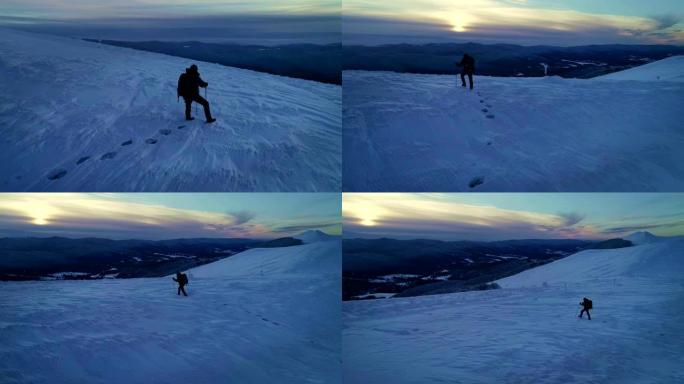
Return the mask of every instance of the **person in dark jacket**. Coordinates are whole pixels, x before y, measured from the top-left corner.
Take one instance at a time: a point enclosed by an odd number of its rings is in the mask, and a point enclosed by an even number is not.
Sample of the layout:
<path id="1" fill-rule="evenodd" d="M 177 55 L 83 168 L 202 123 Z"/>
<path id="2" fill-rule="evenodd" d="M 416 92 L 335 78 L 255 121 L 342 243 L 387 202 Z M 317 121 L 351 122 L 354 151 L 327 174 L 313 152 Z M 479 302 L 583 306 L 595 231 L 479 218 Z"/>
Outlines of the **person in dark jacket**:
<path id="1" fill-rule="evenodd" d="M 216 121 L 211 115 L 209 104 L 207 100 L 200 96 L 199 87 L 206 88 L 209 84 L 202 80 L 198 71 L 198 67 L 193 64 L 179 77 L 178 82 L 177 93 L 178 97 L 183 97 L 185 104 L 185 116 L 186 120 L 193 120 L 195 119 L 191 116 L 192 102 L 196 102 L 203 106 L 206 120 L 209 123 Z"/>
<path id="2" fill-rule="evenodd" d="M 184 296 L 187 296 L 187 294 L 184 288 L 184 287 L 188 282 L 188 280 L 187 275 L 179 271 L 176 273 L 176 277 L 172 279 L 178 283 L 178 293 L 176 294 L 180 295 L 182 291 Z"/>
<path id="3" fill-rule="evenodd" d="M 592 301 L 585 297 L 584 297 L 582 301 L 580 304 L 583 308 L 580 313 L 578 317 L 581 318 L 583 314 L 585 311 L 588 317 L 588 320 L 592 320 L 590 315 L 589 310 L 592 309 L 593 305 Z"/>
<path id="4" fill-rule="evenodd" d="M 462 86 L 466 88 L 465 75 L 469 76 L 468 77 L 470 86 L 470 89 L 473 89 L 473 78 L 475 66 L 475 59 L 466 53 L 461 60 L 457 65 L 462 68 L 460 75 L 462 82 Z"/>

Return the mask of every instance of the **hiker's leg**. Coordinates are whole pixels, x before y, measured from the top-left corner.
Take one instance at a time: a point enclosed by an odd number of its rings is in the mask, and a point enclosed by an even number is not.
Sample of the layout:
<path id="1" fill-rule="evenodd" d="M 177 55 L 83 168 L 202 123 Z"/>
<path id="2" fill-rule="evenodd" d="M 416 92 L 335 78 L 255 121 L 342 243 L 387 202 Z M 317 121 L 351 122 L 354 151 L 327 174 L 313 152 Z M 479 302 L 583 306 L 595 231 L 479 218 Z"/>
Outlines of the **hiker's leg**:
<path id="1" fill-rule="evenodd" d="M 184 288 L 184 286 L 181 286 L 180 289 L 183 293 L 184 296 L 187 296 L 187 294 Z"/>
<path id="2" fill-rule="evenodd" d="M 589 310 L 586 311 L 588 318 L 588 320 L 591 320 L 591 316 L 590 315 Z"/>
<path id="3" fill-rule="evenodd" d="M 184 97 L 185 107 L 185 116 L 186 120 L 192 119 L 191 118 L 192 100 L 193 99 Z"/>
<path id="4" fill-rule="evenodd" d="M 178 295 L 180 295 L 181 289 L 182 289 L 180 285 L 178 288 L 177 296 Z"/>
<path id="5" fill-rule="evenodd" d="M 462 86 L 465 87 L 466 85 L 465 78 L 465 74 L 463 70 L 460 74 L 461 79 L 462 83 Z"/>
<path id="6" fill-rule="evenodd" d="M 208 101 L 202 97 L 198 95 L 194 98 L 196 102 L 203 106 L 204 110 L 205 117 L 208 121 L 212 118 Z"/>
<path id="7" fill-rule="evenodd" d="M 580 313 L 579 317 L 582 318 L 582 316 L 585 311 L 585 309 L 582 309 Z"/>
<path id="8" fill-rule="evenodd" d="M 470 89 L 473 89 L 473 73 L 471 72 L 469 72 L 468 75 L 470 87 Z"/>

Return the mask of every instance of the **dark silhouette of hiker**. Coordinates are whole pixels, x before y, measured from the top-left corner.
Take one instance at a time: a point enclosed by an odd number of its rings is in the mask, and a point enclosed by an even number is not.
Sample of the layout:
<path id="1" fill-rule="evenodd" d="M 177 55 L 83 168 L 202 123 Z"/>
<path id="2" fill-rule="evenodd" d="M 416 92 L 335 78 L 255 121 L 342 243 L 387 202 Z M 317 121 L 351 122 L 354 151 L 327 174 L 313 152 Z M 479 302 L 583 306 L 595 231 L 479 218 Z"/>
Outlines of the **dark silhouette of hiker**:
<path id="1" fill-rule="evenodd" d="M 203 106 L 206 120 L 209 123 L 216 121 L 211 115 L 209 104 L 207 100 L 200 96 L 199 87 L 206 88 L 209 84 L 202 80 L 198 71 L 198 67 L 193 64 L 182 74 L 179 76 L 177 90 L 178 97 L 183 97 L 185 104 L 185 116 L 186 120 L 195 120 L 191 115 L 191 108 L 193 100 Z"/>
<path id="2" fill-rule="evenodd" d="M 465 87 L 466 85 L 465 79 L 465 75 L 467 75 L 469 80 L 470 89 L 473 89 L 473 78 L 475 67 L 475 59 L 466 53 L 461 60 L 457 65 L 462 68 L 460 75 L 462 82 L 462 86 Z"/>
<path id="3" fill-rule="evenodd" d="M 582 301 L 580 304 L 583 308 L 580 313 L 578 317 L 581 318 L 583 314 L 585 311 L 588 317 L 588 320 L 591 320 L 591 317 L 589 311 L 593 306 L 593 304 L 591 300 L 585 297 L 584 297 Z"/>
<path id="4" fill-rule="evenodd" d="M 187 294 L 183 287 L 187 284 L 188 284 L 188 279 L 186 274 L 180 272 L 176 272 L 176 277 L 172 279 L 178 283 L 178 293 L 176 294 L 180 295 L 182 291 L 184 296 L 187 296 Z"/>

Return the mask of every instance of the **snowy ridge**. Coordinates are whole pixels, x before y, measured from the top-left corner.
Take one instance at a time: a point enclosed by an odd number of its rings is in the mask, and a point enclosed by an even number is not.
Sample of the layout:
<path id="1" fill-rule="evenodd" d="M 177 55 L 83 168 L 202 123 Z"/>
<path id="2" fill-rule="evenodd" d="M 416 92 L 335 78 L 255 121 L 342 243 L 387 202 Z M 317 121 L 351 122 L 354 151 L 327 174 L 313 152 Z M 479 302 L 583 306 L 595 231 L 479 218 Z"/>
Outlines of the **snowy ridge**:
<path id="1" fill-rule="evenodd" d="M 340 292 L 339 264 L 340 242 L 326 242 L 285 248 L 253 249 L 189 271 L 188 297 L 176 296 L 176 285 L 170 277 L 80 281 L 40 282 L 1 282 L 0 310 L 0 383 L 60 384 L 81 382 L 142 384 L 151 382 L 172 384 L 261 383 L 341 383 Z"/>
<path id="2" fill-rule="evenodd" d="M 625 237 L 624 240 L 627 240 L 637 245 L 646 244 L 657 242 L 662 240 L 662 238 L 645 231 L 639 231 L 641 232 L 636 232 L 630 235 Z"/>
<path id="3" fill-rule="evenodd" d="M 4 133 L 0 143 L 0 190 L 23 191 L 289 191 L 339 191 L 341 180 L 341 87 L 200 62 L 196 62 L 204 80 L 209 83 L 207 94 L 216 123 L 206 124 L 200 106 L 195 121 L 185 122 L 183 101 L 177 102 L 176 85 L 178 77 L 193 60 L 65 38 L 2 29 L 0 35 L 0 89 L 0 123 Z"/>
<path id="4" fill-rule="evenodd" d="M 673 279 L 684 274 L 684 258 L 681 253 L 684 248 L 684 239 L 678 238 L 660 238 L 660 241 L 624 248 L 604 250 L 585 250 L 548 264 L 543 265 L 497 281 L 499 285 L 505 288 L 532 286 L 540 286 L 544 284 L 571 283 L 580 283 L 600 279 L 633 278 L 648 278 Z"/>
<path id="5" fill-rule="evenodd" d="M 591 191 L 663 191 L 684 190 L 684 132 L 681 128 L 681 102 L 684 98 L 684 82 L 618 81 L 602 78 L 591 79 L 475 77 L 475 90 L 461 87 L 457 76 L 409 74 L 385 72 L 344 71 L 343 191 L 377 191 L 390 190 L 411 192 L 506 191 L 561 191 L 568 192 Z M 676 77 L 683 74 L 680 57 L 649 64 L 665 77 Z"/>
<path id="6" fill-rule="evenodd" d="M 647 64 L 622 71 L 602 76 L 597 79 L 605 80 L 619 80 L 656 81 L 667 81 L 684 82 L 684 56 L 680 55 L 671 57 Z"/>
<path id="7" fill-rule="evenodd" d="M 196 278 L 219 277 L 250 277 L 284 275 L 300 275 L 304 276 L 319 275 L 340 274 L 339 267 L 341 263 L 341 241 L 334 242 L 328 241 L 296 246 L 277 248 L 254 248 L 224 259 L 189 270 L 190 276 Z"/>
<path id="8" fill-rule="evenodd" d="M 626 384 L 647 382 L 670 383 L 682 382 L 681 357 L 684 352 L 684 284 L 681 277 L 684 272 L 684 240 L 680 238 L 663 238 L 659 242 L 618 249 L 585 251 L 498 281 L 504 289 L 384 300 L 343 302 L 343 355 L 345 379 L 355 382 L 430 383 L 450 382 L 461 383 L 575 383 L 586 382 Z M 590 297 L 594 303 L 591 321 L 577 318 L 581 297 Z"/>

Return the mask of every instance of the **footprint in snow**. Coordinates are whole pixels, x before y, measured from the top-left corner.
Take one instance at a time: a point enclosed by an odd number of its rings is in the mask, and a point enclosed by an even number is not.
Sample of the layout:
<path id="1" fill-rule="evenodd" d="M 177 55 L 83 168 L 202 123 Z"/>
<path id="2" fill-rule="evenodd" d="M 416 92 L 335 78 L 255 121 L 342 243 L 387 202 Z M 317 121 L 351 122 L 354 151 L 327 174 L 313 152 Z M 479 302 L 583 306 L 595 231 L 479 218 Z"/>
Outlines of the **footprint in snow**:
<path id="1" fill-rule="evenodd" d="M 47 175 L 47 178 L 50 180 L 56 180 L 61 178 L 67 174 L 67 171 L 63 169 L 58 169 L 54 170 Z"/>
<path id="2" fill-rule="evenodd" d="M 109 152 L 101 156 L 101 160 L 109 159 L 113 159 L 116 155 L 116 152 Z"/>
<path id="3" fill-rule="evenodd" d="M 495 115 L 493 114 L 487 114 L 486 117 L 490 119 L 494 119 L 495 117 Z"/>
<path id="4" fill-rule="evenodd" d="M 480 103 L 484 103 L 484 100 L 479 100 Z"/>
<path id="5" fill-rule="evenodd" d="M 133 142 L 132 140 L 128 140 L 124 142 L 120 145 L 123 146 L 131 145 Z"/>
<path id="6" fill-rule="evenodd" d="M 90 156 L 85 156 L 83 157 L 82 157 L 78 160 L 76 164 L 79 165 L 88 160 L 89 158 L 90 160 Z"/>
<path id="7" fill-rule="evenodd" d="M 178 129 L 182 129 L 186 127 L 185 125 L 181 125 L 176 128 Z"/>
<path id="8" fill-rule="evenodd" d="M 490 146 L 492 143 L 491 141 L 488 141 L 486 145 Z"/>
<path id="9" fill-rule="evenodd" d="M 150 144 L 156 144 L 157 142 L 157 140 L 153 138 L 149 138 L 145 140 L 145 143 Z"/>
<path id="10" fill-rule="evenodd" d="M 474 177 L 469 183 L 469 187 L 472 188 L 473 188 L 484 183 L 484 177 Z"/>
<path id="11" fill-rule="evenodd" d="M 483 108 L 481 111 L 485 113 L 489 111 L 488 110 L 487 108 Z"/>
<path id="12" fill-rule="evenodd" d="M 160 133 L 163 135 L 170 135 L 172 131 L 170 130 L 172 129 L 160 129 L 159 132 Z"/>
<path id="13" fill-rule="evenodd" d="M 489 104 L 485 104 L 485 105 L 487 108 L 491 108 L 493 106 Z"/>

